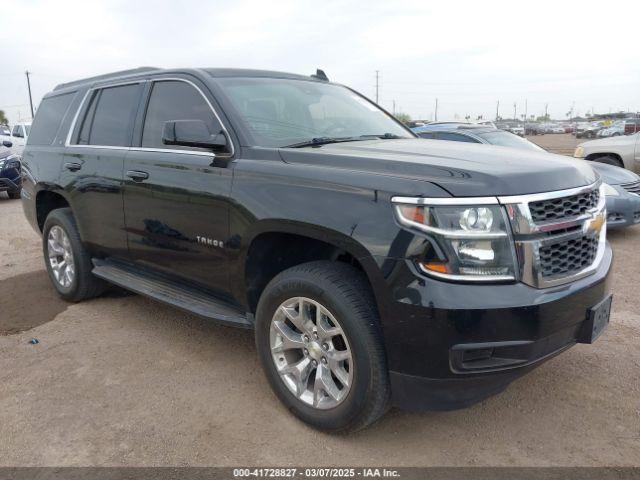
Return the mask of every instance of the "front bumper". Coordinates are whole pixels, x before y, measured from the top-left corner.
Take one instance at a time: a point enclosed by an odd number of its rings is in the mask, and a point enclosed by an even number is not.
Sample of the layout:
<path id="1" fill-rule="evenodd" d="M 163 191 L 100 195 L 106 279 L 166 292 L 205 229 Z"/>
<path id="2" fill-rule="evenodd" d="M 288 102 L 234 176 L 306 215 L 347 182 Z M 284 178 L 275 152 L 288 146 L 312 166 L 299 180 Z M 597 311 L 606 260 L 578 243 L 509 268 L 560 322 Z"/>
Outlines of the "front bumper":
<path id="1" fill-rule="evenodd" d="M 629 193 L 619 186 L 613 186 L 620 194 L 619 196 L 606 196 L 607 220 L 607 229 L 613 229 L 622 228 L 634 225 L 640 223 L 640 196 Z"/>
<path id="2" fill-rule="evenodd" d="M 550 288 L 537 289 L 521 283 L 497 285 L 459 284 L 434 280 L 417 275 L 410 262 L 397 260 L 390 285 L 392 298 L 389 303 L 380 305 L 394 405 L 411 410 L 439 410 L 465 407 L 503 390 L 510 382 L 578 342 L 584 334 L 588 310 L 607 296 L 609 291 L 607 282 L 612 261 L 612 251 L 607 243 L 604 258 L 594 273 L 572 283 Z"/>

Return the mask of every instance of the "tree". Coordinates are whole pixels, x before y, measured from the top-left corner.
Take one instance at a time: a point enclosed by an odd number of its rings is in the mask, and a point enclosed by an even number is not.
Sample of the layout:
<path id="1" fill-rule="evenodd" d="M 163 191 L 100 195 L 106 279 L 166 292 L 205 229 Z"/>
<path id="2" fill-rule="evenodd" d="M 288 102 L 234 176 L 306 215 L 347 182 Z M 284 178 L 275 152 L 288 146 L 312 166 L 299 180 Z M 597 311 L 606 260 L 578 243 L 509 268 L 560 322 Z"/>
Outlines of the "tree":
<path id="1" fill-rule="evenodd" d="M 0 110 L 0 125 L 8 125 L 8 120 L 3 110 Z"/>
<path id="2" fill-rule="evenodd" d="M 399 121 L 403 123 L 406 123 L 411 121 L 412 120 L 410 115 L 406 113 L 401 112 L 397 112 L 395 115 L 395 118 Z"/>

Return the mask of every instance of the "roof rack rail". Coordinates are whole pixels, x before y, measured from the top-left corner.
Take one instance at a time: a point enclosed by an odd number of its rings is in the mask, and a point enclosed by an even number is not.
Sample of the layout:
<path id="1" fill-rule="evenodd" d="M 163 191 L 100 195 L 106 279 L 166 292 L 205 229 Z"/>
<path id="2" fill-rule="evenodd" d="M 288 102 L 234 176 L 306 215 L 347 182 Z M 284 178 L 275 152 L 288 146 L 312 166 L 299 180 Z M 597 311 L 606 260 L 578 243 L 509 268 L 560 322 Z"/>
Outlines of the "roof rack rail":
<path id="1" fill-rule="evenodd" d="M 159 70 L 159 68 L 155 67 L 140 67 L 132 69 L 124 70 L 81 79 L 74 81 L 60 84 L 55 87 L 54 91 L 74 86 L 96 81 L 102 80 L 106 80 L 111 78 L 115 78 Z"/>

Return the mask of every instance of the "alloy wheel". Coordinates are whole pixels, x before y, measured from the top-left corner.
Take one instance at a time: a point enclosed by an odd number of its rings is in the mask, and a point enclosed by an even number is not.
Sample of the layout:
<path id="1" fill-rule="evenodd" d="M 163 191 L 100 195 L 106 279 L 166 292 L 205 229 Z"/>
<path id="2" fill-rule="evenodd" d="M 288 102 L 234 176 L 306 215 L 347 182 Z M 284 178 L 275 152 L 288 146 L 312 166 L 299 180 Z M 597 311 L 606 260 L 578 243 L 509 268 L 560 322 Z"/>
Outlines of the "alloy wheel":
<path id="1" fill-rule="evenodd" d="M 315 408 L 324 410 L 334 408 L 346 399 L 353 383 L 354 367 L 351 349 L 346 335 L 338 321 L 328 309 L 314 300 L 304 297 L 295 297 L 287 300 L 280 305 L 273 316 L 270 328 L 270 346 L 273 361 L 280 377 L 291 393 L 304 403 Z"/>

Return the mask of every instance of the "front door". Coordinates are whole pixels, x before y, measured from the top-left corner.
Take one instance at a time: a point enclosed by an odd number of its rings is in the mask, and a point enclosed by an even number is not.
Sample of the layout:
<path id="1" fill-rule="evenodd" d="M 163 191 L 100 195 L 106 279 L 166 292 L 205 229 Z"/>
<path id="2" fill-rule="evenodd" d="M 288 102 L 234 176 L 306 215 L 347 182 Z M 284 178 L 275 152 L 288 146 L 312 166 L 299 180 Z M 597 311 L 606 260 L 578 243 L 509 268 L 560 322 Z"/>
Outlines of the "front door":
<path id="1" fill-rule="evenodd" d="M 212 132 L 221 130 L 221 124 L 201 89 L 191 82 L 173 79 L 152 81 L 138 146 L 131 149 L 125 159 L 124 209 L 130 259 L 140 264 L 200 284 L 220 293 L 228 292 L 228 270 L 225 250 L 228 233 L 228 202 L 231 186 L 231 168 L 212 166 L 214 157 L 211 151 L 190 147 L 165 146 L 161 141 L 164 122 L 176 120 L 201 120 L 206 122 Z"/>

